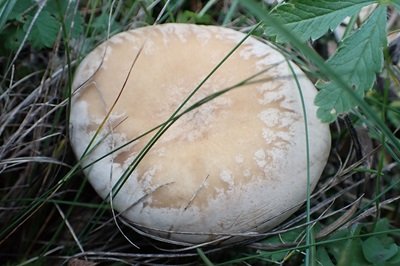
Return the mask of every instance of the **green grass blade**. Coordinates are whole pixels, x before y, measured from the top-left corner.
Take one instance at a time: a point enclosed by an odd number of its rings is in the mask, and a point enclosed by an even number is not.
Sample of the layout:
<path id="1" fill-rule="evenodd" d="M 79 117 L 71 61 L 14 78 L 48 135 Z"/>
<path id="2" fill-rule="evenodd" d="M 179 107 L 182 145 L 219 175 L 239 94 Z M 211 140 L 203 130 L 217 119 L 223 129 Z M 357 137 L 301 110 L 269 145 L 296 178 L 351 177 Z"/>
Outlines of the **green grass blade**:
<path id="1" fill-rule="evenodd" d="M 296 33 L 290 31 L 276 19 L 263 10 L 262 6 L 253 0 L 241 0 L 241 4 L 251 13 L 257 17 L 262 21 L 274 27 L 279 31 L 281 35 L 285 36 L 290 43 L 297 49 L 320 70 L 320 72 L 332 81 L 336 83 L 336 85 L 346 92 L 351 99 L 356 103 L 370 121 L 375 123 L 376 125 L 388 140 L 391 145 L 398 151 L 400 151 L 400 143 L 384 122 L 380 119 L 372 108 L 359 96 L 349 86 L 336 72 L 336 71 L 326 64 L 324 60 L 311 48 L 303 43 L 296 35 Z"/>
<path id="2" fill-rule="evenodd" d="M 0 9 L 0 31 L 2 30 L 7 21 L 8 17 L 15 5 L 17 1 L 15 0 L 10 0 L 2 3 Z"/>

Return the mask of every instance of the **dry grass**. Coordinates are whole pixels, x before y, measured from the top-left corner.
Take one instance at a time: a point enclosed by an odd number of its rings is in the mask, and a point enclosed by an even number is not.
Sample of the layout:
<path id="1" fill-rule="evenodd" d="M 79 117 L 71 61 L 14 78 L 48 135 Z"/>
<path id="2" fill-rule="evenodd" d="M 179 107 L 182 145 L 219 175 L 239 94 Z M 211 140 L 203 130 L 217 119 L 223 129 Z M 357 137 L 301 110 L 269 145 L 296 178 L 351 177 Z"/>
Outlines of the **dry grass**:
<path id="1" fill-rule="evenodd" d="M 304 245 L 304 235 L 300 234 L 295 242 L 285 243 L 269 243 L 261 240 L 267 237 L 283 235 L 297 228 L 305 229 L 306 210 L 304 206 L 284 223 L 270 232 L 256 235 L 248 234 L 245 241 L 237 246 L 216 247 L 212 246 L 199 247 L 195 246 L 183 247 L 153 240 L 142 235 L 120 217 L 114 217 L 108 206 L 104 206 L 81 172 L 69 145 L 68 134 L 68 110 L 71 75 L 80 58 L 80 47 L 92 47 L 107 36 L 105 32 L 88 31 L 86 37 L 91 41 L 83 46 L 82 38 L 70 39 L 66 42 L 61 33 L 51 49 L 34 50 L 27 42 L 18 50 L 0 57 L 0 198 L 0 264 L 50 264 L 89 265 L 93 262 L 154 265 L 207 263 L 204 256 L 212 261 L 244 264 L 252 257 L 261 263 L 261 251 L 288 250 L 294 254 L 286 265 L 295 265 L 301 262 L 301 250 L 296 252 L 296 247 Z M 312 223 L 316 230 L 315 241 L 322 241 L 333 232 L 343 227 L 349 227 L 357 223 L 370 224 L 384 216 L 399 228 L 399 187 L 400 169 L 393 156 L 384 149 L 384 141 L 376 137 L 373 129 L 368 131 L 354 115 L 340 119 L 331 126 L 333 134 L 333 148 L 325 172 L 311 198 L 311 209 Z M 205 5 L 196 0 L 176 7 L 166 1 L 139 1 L 126 11 L 122 2 L 116 1 L 111 13 L 119 23 L 111 32 L 139 26 L 149 23 L 170 21 L 186 9 L 198 14 L 202 10 L 211 16 L 211 23 L 225 23 L 230 27 L 246 30 L 254 22 L 254 18 L 240 10 L 234 10 L 231 18 L 219 17 L 219 13 L 230 14 L 230 1 L 223 1 L 204 10 Z M 110 13 L 110 4 L 95 5 L 93 1 L 84 1 L 70 8 L 82 13 L 86 23 L 91 23 L 91 17 Z M 371 102 L 383 96 L 378 94 L 371 97 Z M 398 90 L 394 90 L 394 101 L 398 101 Z M 327 43 L 320 42 L 321 47 L 326 47 Z M 118 220 L 119 230 L 114 222 Z"/>

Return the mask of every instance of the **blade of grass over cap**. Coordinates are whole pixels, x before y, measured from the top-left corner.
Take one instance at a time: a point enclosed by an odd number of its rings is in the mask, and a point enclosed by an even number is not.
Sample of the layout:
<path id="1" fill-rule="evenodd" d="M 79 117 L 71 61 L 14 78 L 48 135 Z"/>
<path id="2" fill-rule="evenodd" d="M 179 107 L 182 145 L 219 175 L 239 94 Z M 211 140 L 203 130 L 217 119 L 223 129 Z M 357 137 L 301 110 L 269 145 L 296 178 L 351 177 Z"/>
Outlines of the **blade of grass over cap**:
<path id="1" fill-rule="evenodd" d="M 262 8 L 262 6 L 254 1 L 250 0 L 242 0 L 241 3 L 251 13 L 277 32 L 287 40 L 316 66 L 317 66 L 322 73 L 337 86 L 349 95 L 350 99 L 354 101 L 361 109 L 368 118 L 375 123 L 382 132 L 389 140 L 391 144 L 399 151 L 400 145 L 398 140 L 384 123 L 374 112 L 362 98 L 356 94 L 348 84 L 328 65 L 324 61 L 315 51 L 306 45 L 304 43 L 296 34 L 289 29 L 278 19 L 274 17 Z M 311 265 L 314 263 L 312 254 L 312 249 L 309 248 L 311 243 L 310 230 L 307 230 L 305 262 L 305 265 Z M 378 7 L 383 9 L 385 7 Z"/>
<path id="2" fill-rule="evenodd" d="M 242 6 L 270 27 L 274 27 L 283 36 L 290 42 L 292 46 L 299 50 L 309 60 L 318 68 L 320 72 L 348 94 L 348 95 L 359 107 L 364 113 L 369 120 L 374 122 L 381 131 L 387 138 L 390 144 L 394 146 L 396 150 L 400 150 L 400 142 L 389 129 L 386 125 L 375 113 L 363 99 L 353 91 L 351 87 L 328 65 L 325 62 L 317 53 L 298 38 L 296 34 L 288 29 L 277 19 L 264 10 L 262 6 L 255 1 L 251 0 L 241 0 L 240 2 Z"/>
<path id="3" fill-rule="evenodd" d="M 147 144 L 129 166 L 129 167 L 113 187 L 112 191 L 112 195 L 116 195 L 120 190 L 134 170 L 144 157 L 154 145 L 161 136 L 174 124 L 175 120 L 173 120 L 179 113 L 189 101 L 200 89 L 205 83 L 224 63 L 238 48 L 260 25 L 259 23 L 254 26 L 248 34 L 222 59 L 198 85 L 177 108 L 169 118 L 170 123 L 163 125 L 150 140 Z"/>

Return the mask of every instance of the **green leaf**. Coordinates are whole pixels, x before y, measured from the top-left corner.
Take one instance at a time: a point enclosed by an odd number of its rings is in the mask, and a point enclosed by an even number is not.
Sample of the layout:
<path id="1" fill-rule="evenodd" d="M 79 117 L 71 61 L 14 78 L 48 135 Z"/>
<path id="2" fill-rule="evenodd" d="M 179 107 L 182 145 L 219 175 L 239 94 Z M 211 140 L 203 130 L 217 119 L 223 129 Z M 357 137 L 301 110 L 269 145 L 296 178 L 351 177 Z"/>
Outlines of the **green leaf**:
<path id="1" fill-rule="evenodd" d="M 25 0 L 27 1 L 16 1 L 16 2 L 11 11 L 7 19 L 10 20 L 15 19 L 19 21 L 22 21 L 21 17 L 25 14 L 26 16 L 26 12 L 34 5 L 34 2 L 30 0 Z M 9 4 L 12 2 L 10 1 L 8 4 Z"/>
<path id="2" fill-rule="evenodd" d="M 269 244 L 275 244 L 277 245 L 285 243 L 291 243 L 295 242 L 302 236 L 304 231 L 301 227 L 297 229 L 291 230 L 284 233 L 267 238 L 262 241 Z M 258 250 L 259 254 L 265 259 L 271 260 L 275 262 L 278 262 L 283 260 L 287 255 L 289 251 L 286 250 L 282 251 L 264 251 Z"/>
<path id="3" fill-rule="evenodd" d="M 340 87 L 348 93 L 348 96 L 352 98 L 358 105 L 365 115 L 365 119 L 368 119 L 370 123 L 373 123 L 376 128 L 380 130 L 379 135 L 384 136 L 393 147 L 389 149 L 392 156 L 398 161 L 400 160 L 394 153 L 394 150 L 400 150 L 400 141 L 382 119 L 371 107 L 364 99 L 359 97 L 336 71 L 331 67 L 310 47 L 302 42 L 276 19 L 266 12 L 260 4 L 254 0 L 239 0 L 241 4 L 249 12 L 262 21 L 273 26 L 285 36 L 289 39 L 292 46 L 299 51 L 312 63 L 317 67 L 322 74 L 335 82 Z"/>
<path id="4" fill-rule="evenodd" d="M 383 218 L 381 219 L 379 219 L 376 224 L 374 228 L 373 232 L 384 232 L 389 230 L 390 228 L 390 224 L 388 220 L 389 219 Z"/>
<path id="5" fill-rule="evenodd" d="M 10 51 L 16 51 L 21 43 L 23 39 L 24 35 L 24 32 L 18 28 L 12 28 L 10 29 L 5 29 L 0 36 L 0 39 L 2 39 L 4 40 L 3 44 L 6 49 Z"/>
<path id="6" fill-rule="evenodd" d="M 349 266 L 347 265 L 356 266 L 369 266 L 369 264 L 364 258 L 361 248 L 362 241 L 359 239 L 360 233 L 362 229 L 362 225 L 357 225 L 350 228 L 342 229 L 335 232 L 329 237 L 329 240 L 336 240 L 324 245 L 320 245 L 317 252 L 319 265 L 328 266 L 332 265 L 343 266 Z"/>
<path id="7" fill-rule="evenodd" d="M 317 258 L 320 265 L 329 266 L 335 266 L 332 261 L 325 247 L 322 246 L 317 249 Z"/>
<path id="8" fill-rule="evenodd" d="M 46 6 L 45 6 L 43 11 L 49 12 L 51 14 L 64 14 L 67 10 L 69 3 L 68 5 L 68 1 L 53 0 L 51 1 L 47 1 Z M 72 7 L 71 3 L 70 4 Z M 69 8 L 72 9 L 74 8 Z"/>
<path id="9" fill-rule="evenodd" d="M 213 20 L 211 15 L 207 14 L 205 14 L 201 16 L 198 13 L 187 10 L 186 10 L 182 12 L 179 12 L 176 20 L 177 23 L 186 23 L 205 24 L 212 24 Z"/>
<path id="10" fill-rule="evenodd" d="M 298 38 L 303 41 L 311 39 L 314 40 L 324 35 L 327 31 L 332 30 L 338 26 L 345 17 L 354 15 L 363 7 L 375 2 L 372 0 L 353 0 L 341 1 L 319 0 L 295 0 L 288 3 L 280 5 L 271 12 L 271 14 L 290 30 L 296 33 Z M 287 40 L 282 34 L 273 27 L 268 27 L 267 24 L 266 34 L 276 36 L 278 42 L 283 42 Z"/>
<path id="11" fill-rule="evenodd" d="M 345 39 L 340 45 L 337 51 L 326 63 L 337 72 L 355 91 L 359 96 L 363 96 L 366 90 L 370 89 L 376 77 L 375 74 L 381 71 L 383 64 L 383 48 L 386 47 L 386 8 L 380 5 L 371 15 L 361 28 Z M 319 108 L 317 112 L 318 117 L 324 122 L 331 122 L 336 119 L 338 114 L 349 111 L 354 105 L 354 103 L 344 90 L 332 82 L 327 82 L 319 81 L 317 85 L 321 90 L 315 99 L 315 103 Z"/>
<path id="12" fill-rule="evenodd" d="M 31 42 L 32 46 L 39 49 L 45 47 L 52 47 L 57 36 L 60 26 L 59 22 L 49 13 L 46 11 L 42 11 L 39 16 L 35 22 L 35 24 L 32 28 L 29 38 Z M 32 18 L 24 25 L 24 29 L 26 32 L 32 20 Z"/>
<path id="13" fill-rule="evenodd" d="M 366 265 L 362 262 L 364 262 L 363 255 L 361 249 L 361 245 L 362 241 L 357 237 L 355 237 L 360 235 L 361 228 L 362 227 L 358 226 L 354 228 L 349 232 L 350 239 L 349 237 L 348 241 L 347 239 L 345 244 L 340 247 L 340 253 L 337 259 L 338 261 L 337 266 L 358 265 Z"/>
<path id="14" fill-rule="evenodd" d="M 398 11 L 400 11 L 400 0 L 392 0 L 391 3 L 397 10 Z"/>
<path id="15" fill-rule="evenodd" d="M 65 19 L 65 25 L 67 32 L 68 36 L 72 38 L 76 38 L 80 36 L 83 33 L 84 29 L 83 24 L 84 26 L 84 20 L 82 16 L 78 13 L 74 13 L 76 14 L 68 14 Z"/>
<path id="16" fill-rule="evenodd" d="M 2 30 L 6 22 L 9 18 L 14 7 L 16 3 L 16 0 L 10 0 L 12 1 L 7 1 L 0 4 L 0 31 Z"/>
<path id="17" fill-rule="evenodd" d="M 99 16 L 96 17 L 93 22 L 90 26 L 93 30 L 100 31 L 107 31 L 108 29 L 109 18 L 109 14 L 105 13 L 104 13 Z M 117 21 L 113 20 L 111 20 L 110 31 L 112 32 L 120 27 L 119 23 Z"/>
<path id="18" fill-rule="evenodd" d="M 393 243 L 387 247 L 384 247 L 384 246 L 378 238 L 374 236 L 372 236 L 365 240 L 362 244 L 362 248 L 364 256 L 370 263 L 381 265 L 388 260 L 393 257 L 397 254 L 399 249 L 397 245 Z"/>
<path id="19" fill-rule="evenodd" d="M 391 265 L 389 266 L 396 266 L 400 265 L 400 248 L 396 255 L 394 256 L 386 263 L 387 265 L 387 266 Z"/>
<path id="20" fill-rule="evenodd" d="M 84 29 L 85 22 L 79 11 L 75 10 L 75 8 L 68 8 L 68 1 L 48 1 L 43 11 L 47 12 L 60 22 L 64 21 L 65 25 L 65 29 L 68 37 L 73 38 L 77 38 L 83 33 Z"/>

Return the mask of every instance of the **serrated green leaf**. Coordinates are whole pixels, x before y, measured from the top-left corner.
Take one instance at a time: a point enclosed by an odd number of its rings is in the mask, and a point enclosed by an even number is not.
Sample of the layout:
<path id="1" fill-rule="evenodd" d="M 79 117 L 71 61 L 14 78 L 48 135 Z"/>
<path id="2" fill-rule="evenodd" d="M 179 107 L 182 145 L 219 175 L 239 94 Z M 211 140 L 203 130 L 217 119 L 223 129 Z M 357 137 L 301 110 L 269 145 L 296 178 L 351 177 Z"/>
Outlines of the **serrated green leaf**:
<path id="1" fill-rule="evenodd" d="M 397 245 L 393 243 L 387 247 L 384 247 L 378 237 L 372 236 L 365 240 L 362 244 L 362 248 L 364 256 L 370 263 L 377 264 L 381 264 L 385 262 L 396 255 L 397 254 L 399 249 Z"/>
<path id="2" fill-rule="evenodd" d="M 354 15 L 363 7 L 375 2 L 372 0 L 351 0 L 343 1 L 321 0 L 295 0 L 288 3 L 280 5 L 271 12 L 271 15 L 278 19 L 290 30 L 297 33 L 297 37 L 303 41 L 311 39 L 313 40 L 317 39 L 323 35 L 328 31 L 337 27 L 345 17 Z M 268 27 L 267 24 L 266 34 L 276 36 L 278 42 L 283 42 L 287 39 L 282 35 L 273 27 Z"/>
<path id="3" fill-rule="evenodd" d="M 46 11 L 42 11 L 36 21 L 28 38 L 32 46 L 39 49 L 45 47 L 52 47 L 57 36 L 60 26 L 59 22 L 49 13 Z M 24 28 L 25 32 L 31 22 L 24 24 Z"/>
<path id="4" fill-rule="evenodd" d="M 371 87 L 376 78 L 375 74 L 381 71 L 383 64 L 383 48 L 386 47 L 386 8 L 380 5 L 371 15 L 361 28 L 345 39 L 340 45 L 337 51 L 327 62 L 328 65 L 337 71 L 348 84 L 353 87 L 355 91 L 358 95 L 363 96 L 365 91 Z M 315 99 L 315 104 L 319 107 L 317 114 L 320 119 L 325 122 L 331 122 L 336 118 L 338 114 L 349 111 L 354 105 L 353 101 L 348 97 L 347 93 L 332 82 L 323 82 L 321 81 L 316 84 L 321 90 Z"/>

